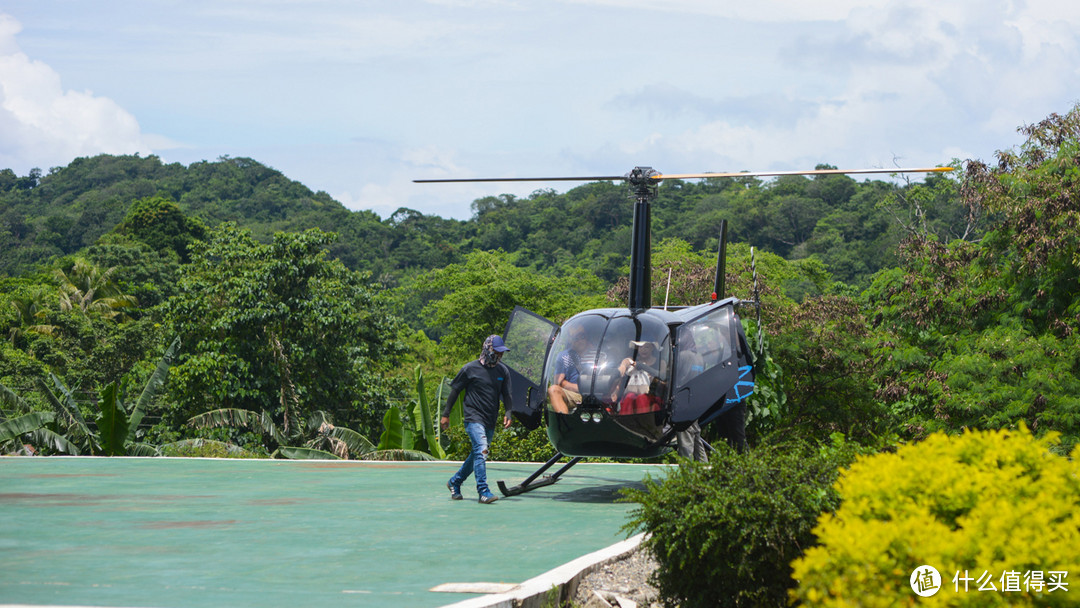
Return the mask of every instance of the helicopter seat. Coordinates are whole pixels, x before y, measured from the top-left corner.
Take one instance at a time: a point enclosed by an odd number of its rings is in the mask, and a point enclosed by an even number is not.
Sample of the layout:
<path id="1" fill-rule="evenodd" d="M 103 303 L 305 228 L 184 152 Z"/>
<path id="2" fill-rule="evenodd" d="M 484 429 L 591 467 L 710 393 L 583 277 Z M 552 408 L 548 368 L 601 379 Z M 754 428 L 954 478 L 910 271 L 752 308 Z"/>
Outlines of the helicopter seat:
<path id="1" fill-rule="evenodd" d="M 646 393 L 639 394 L 634 392 L 627 392 L 620 403 L 618 411 L 620 415 L 628 415 L 650 413 L 660 410 L 660 404 L 658 399 L 653 395 Z"/>

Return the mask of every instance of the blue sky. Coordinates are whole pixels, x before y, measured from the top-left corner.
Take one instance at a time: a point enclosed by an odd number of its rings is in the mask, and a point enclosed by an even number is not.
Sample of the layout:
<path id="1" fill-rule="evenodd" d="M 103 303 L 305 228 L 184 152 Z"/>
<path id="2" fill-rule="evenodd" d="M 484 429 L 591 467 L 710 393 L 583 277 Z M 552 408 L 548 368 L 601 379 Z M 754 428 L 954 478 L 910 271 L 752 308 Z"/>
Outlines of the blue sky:
<path id="1" fill-rule="evenodd" d="M 544 184 L 417 185 L 416 178 L 621 174 L 640 164 L 668 172 L 808 169 L 821 162 L 849 168 L 935 165 L 969 157 L 991 160 L 995 151 L 1021 143 L 1016 128 L 1068 110 L 1080 100 L 1080 4 L 1047 0 L 852 0 L 724 2 L 716 0 L 428 0 L 365 1 L 345 0 L 6 0 L 0 7 L 0 165 L 19 172 L 65 165 L 74 158 L 103 152 L 155 154 L 168 162 L 189 163 L 228 155 L 254 158 L 354 209 L 372 209 L 385 218 L 400 206 L 464 220 L 475 197 L 507 192 L 523 196 Z"/>

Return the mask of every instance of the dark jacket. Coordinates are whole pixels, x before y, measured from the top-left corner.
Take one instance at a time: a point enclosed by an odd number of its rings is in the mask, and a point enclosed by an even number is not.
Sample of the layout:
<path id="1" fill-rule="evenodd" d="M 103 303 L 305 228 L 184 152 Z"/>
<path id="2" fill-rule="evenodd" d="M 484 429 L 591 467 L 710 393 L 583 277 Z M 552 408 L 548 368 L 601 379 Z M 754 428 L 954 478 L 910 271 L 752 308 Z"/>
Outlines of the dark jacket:
<path id="1" fill-rule="evenodd" d="M 511 400 L 509 368 L 501 362 L 492 368 L 485 367 L 476 359 L 461 368 L 451 383 L 451 390 L 443 410 L 442 417 L 448 417 L 461 391 L 465 390 L 464 405 L 464 423 L 477 422 L 483 424 L 486 429 L 495 428 L 499 412 L 500 396 L 508 412 L 511 408 Z"/>

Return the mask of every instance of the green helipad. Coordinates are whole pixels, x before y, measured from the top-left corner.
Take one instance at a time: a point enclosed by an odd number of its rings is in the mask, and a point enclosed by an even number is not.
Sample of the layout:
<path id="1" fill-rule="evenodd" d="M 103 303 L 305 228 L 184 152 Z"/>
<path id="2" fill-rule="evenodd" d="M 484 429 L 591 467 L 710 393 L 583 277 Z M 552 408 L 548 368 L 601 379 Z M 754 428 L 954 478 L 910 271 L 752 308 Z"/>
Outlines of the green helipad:
<path id="1" fill-rule="evenodd" d="M 662 475 L 662 466 L 581 463 L 563 476 L 559 483 L 489 505 L 477 504 L 474 484 L 464 487 L 465 501 L 450 501 L 444 484 L 460 463 L 399 463 L 245 460 L 83 458 L 0 458 L 0 604 L 169 607 L 236 606 L 441 606 L 475 596 L 428 592 L 440 583 L 481 582 L 519 583 L 576 558 L 625 539 L 622 526 L 634 505 L 618 502 L 620 488 L 640 482 L 647 474 Z M 490 463 L 489 479 L 518 483 L 538 465 Z"/>

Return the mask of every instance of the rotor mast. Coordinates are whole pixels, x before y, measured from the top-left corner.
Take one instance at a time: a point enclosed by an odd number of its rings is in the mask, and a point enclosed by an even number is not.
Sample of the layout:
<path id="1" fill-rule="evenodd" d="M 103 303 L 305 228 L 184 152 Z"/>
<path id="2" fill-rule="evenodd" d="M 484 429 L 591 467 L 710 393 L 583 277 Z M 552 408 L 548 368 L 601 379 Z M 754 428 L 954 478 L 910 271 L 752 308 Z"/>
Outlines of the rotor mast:
<path id="1" fill-rule="evenodd" d="M 635 199 L 629 283 L 628 308 L 635 313 L 651 308 L 651 202 L 656 196 L 660 173 L 649 167 L 635 167 L 626 177 Z"/>

